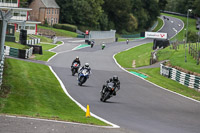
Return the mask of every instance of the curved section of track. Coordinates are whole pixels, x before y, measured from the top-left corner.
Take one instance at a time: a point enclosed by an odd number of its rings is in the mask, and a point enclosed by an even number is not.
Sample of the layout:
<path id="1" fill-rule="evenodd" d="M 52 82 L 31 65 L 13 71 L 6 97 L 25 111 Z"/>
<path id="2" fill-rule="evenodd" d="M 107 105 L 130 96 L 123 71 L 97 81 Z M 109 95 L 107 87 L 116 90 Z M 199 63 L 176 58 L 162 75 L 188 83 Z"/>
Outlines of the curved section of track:
<path id="1" fill-rule="evenodd" d="M 90 110 L 97 115 L 126 129 L 141 133 L 170 133 L 168 132 L 177 133 L 199 133 L 200 129 L 200 104 L 191 100 L 185 98 L 159 88 L 137 77 L 125 72 L 116 65 L 112 57 L 116 53 L 127 49 L 133 47 L 153 41 L 150 39 L 145 39 L 143 40 L 131 42 L 127 46 L 124 42 L 108 44 L 103 51 L 99 45 L 90 48 L 86 48 L 75 51 L 67 51 L 68 46 L 67 40 L 62 40 L 66 43 L 58 49 L 65 50 L 68 52 L 62 52 L 56 56 L 48 63 L 59 77 L 65 86 L 70 95 L 83 106 L 90 105 Z M 89 62 L 92 69 L 92 74 L 87 82 L 82 87 L 78 86 L 77 80 L 77 76 L 71 76 L 70 66 L 72 61 L 76 56 L 79 56 L 82 64 Z M 105 103 L 100 102 L 100 91 L 102 86 L 108 78 L 112 77 L 114 74 L 118 75 L 121 83 L 121 90 L 117 94 L 117 96 L 110 99 Z M 161 31 L 162 32 L 167 32 L 169 38 L 175 35 L 174 27 L 179 32 L 182 28 L 184 23 L 177 19 L 169 17 L 169 21 L 165 19 L 165 25 Z"/>

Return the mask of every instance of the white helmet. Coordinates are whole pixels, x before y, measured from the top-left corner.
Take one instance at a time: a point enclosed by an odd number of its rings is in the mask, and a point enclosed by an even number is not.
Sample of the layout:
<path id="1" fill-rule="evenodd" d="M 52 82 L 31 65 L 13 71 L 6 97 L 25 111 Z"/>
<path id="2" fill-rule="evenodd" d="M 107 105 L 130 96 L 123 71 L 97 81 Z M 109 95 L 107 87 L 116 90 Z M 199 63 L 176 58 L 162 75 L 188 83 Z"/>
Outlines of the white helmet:
<path id="1" fill-rule="evenodd" d="M 85 67 L 89 67 L 89 63 L 85 63 Z"/>

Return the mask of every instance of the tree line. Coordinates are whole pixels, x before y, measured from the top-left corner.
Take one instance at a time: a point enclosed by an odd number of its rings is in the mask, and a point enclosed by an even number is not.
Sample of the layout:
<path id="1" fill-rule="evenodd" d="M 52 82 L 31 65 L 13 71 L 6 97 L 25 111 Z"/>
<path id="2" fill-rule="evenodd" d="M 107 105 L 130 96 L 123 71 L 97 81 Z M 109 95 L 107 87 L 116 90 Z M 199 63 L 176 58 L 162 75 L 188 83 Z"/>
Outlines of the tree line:
<path id="1" fill-rule="evenodd" d="M 167 3 L 165 8 L 162 9 L 164 10 L 171 11 L 180 13 L 185 14 L 187 14 L 187 10 L 190 9 L 192 9 L 192 14 L 196 16 L 200 17 L 200 0 L 167 0 Z"/>
<path id="2" fill-rule="evenodd" d="M 160 5 L 166 6 L 163 4 L 162 0 L 106 0 L 56 0 L 57 3 L 60 7 L 60 22 L 63 23 L 73 24 L 76 25 L 80 27 L 84 27 L 89 29 L 108 30 L 112 29 L 116 29 L 118 33 L 132 33 L 137 31 L 141 31 L 147 29 L 153 25 L 157 19 L 157 18 L 160 14 Z"/>

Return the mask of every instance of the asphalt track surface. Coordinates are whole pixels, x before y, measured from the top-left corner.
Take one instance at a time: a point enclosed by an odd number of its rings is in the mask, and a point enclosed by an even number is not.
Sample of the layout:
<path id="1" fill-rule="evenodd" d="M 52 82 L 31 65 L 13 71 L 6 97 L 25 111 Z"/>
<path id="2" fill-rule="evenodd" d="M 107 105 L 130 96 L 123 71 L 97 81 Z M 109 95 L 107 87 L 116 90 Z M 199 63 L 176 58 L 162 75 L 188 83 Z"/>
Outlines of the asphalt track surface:
<path id="1" fill-rule="evenodd" d="M 188 99 L 160 88 L 122 70 L 115 62 L 113 58 L 114 54 L 132 47 L 147 43 L 153 41 L 150 39 L 145 39 L 143 40 L 130 42 L 127 46 L 124 42 L 109 44 L 107 44 L 106 48 L 102 51 L 99 45 L 95 46 L 92 48 L 86 48 L 74 51 L 70 51 L 59 54 L 50 61 L 49 64 L 64 84 L 71 96 L 85 107 L 89 103 L 91 112 L 109 121 L 118 125 L 123 128 L 128 129 L 135 132 L 144 133 L 200 133 L 200 103 Z M 86 83 L 82 86 L 78 86 L 77 80 L 77 76 L 71 76 L 70 66 L 72 61 L 78 55 L 83 65 L 87 61 L 92 69 L 92 74 Z M 117 94 L 117 96 L 110 99 L 105 103 L 100 102 L 100 91 L 106 80 L 114 75 L 118 75 L 121 83 L 121 90 Z M 183 24 L 180 20 L 169 17 L 169 20 L 165 20 L 165 25 L 160 32 L 167 32 L 169 39 L 176 34 L 174 28 L 178 31 L 182 30 Z M 62 50 L 67 48 L 63 46 Z M 66 43 L 66 40 L 62 40 Z"/>
<path id="2" fill-rule="evenodd" d="M 62 81 L 70 95 L 77 101 L 85 107 L 89 103 L 91 112 L 121 127 L 120 129 L 105 129 L 96 127 L 90 127 L 79 125 L 75 125 L 44 121 L 23 119 L 17 119 L 8 117 L 0 116 L 0 122 L 4 119 L 4 123 L 0 123 L 0 132 L 4 133 L 17 132 L 21 133 L 26 132 L 34 133 L 35 132 L 60 132 L 58 133 L 65 132 L 98 132 L 135 133 L 200 133 L 200 103 L 186 98 L 160 88 L 146 81 L 124 71 L 116 64 L 113 58 L 113 55 L 119 52 L 127 49 L 133 47 L 150 42 L 152 42 L 152 39 L 147 39 L 131 42 L 127 45 L 123 42 L 108 44 L 103 51 L 99 45 L 89 48 L 72 51 L 73 48 L 78 45 L 78 43 L 70 42 L 70 39 L 60 38 L 65 44 L 51 51 L 59 53 L 46 64 L 51 66 L 54 71 Z M 73 77 L 70 70 L 71 62 L 77 56 L 79 56 L 82 64 L 89 62 L 92 69 L 92 74 L 86 83 L 82 87 L 78 86 L 77 75 Z M 121 83 L 121 89 L 117 94 L 117 96 L 110 99 L 105 103 L 100 102 L 100 90 L 107 79 L 114 75 L 118 75 Z M 169 17 L 169 20 L 165 20 L 165 25 L 160 32 L 167 32 L 169 38 L 175 35 L 174 27 L 178 31 L 182 29 L 183 25 L 180 20 Z"/>

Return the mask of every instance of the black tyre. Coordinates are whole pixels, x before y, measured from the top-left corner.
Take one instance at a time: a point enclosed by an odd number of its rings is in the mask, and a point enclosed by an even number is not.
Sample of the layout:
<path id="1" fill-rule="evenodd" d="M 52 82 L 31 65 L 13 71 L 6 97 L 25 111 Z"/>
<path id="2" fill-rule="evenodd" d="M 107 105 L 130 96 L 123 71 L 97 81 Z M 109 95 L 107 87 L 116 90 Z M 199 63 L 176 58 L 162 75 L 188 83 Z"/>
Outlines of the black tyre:
<path id="1" fill-rule="evenodd" d="M 102 99 L 103 102 L 106 102 L 107 98 L 108 100 L 110 96 L 110 92 L 106 91 L 108 92 L 105 92 L 104 97 Z"/>
<path id="2" fill-rule="evenodd" d="M 74 69 L 72 69 L 72 76 L 74 76 L 76 72 L 76 70 Z"/>

